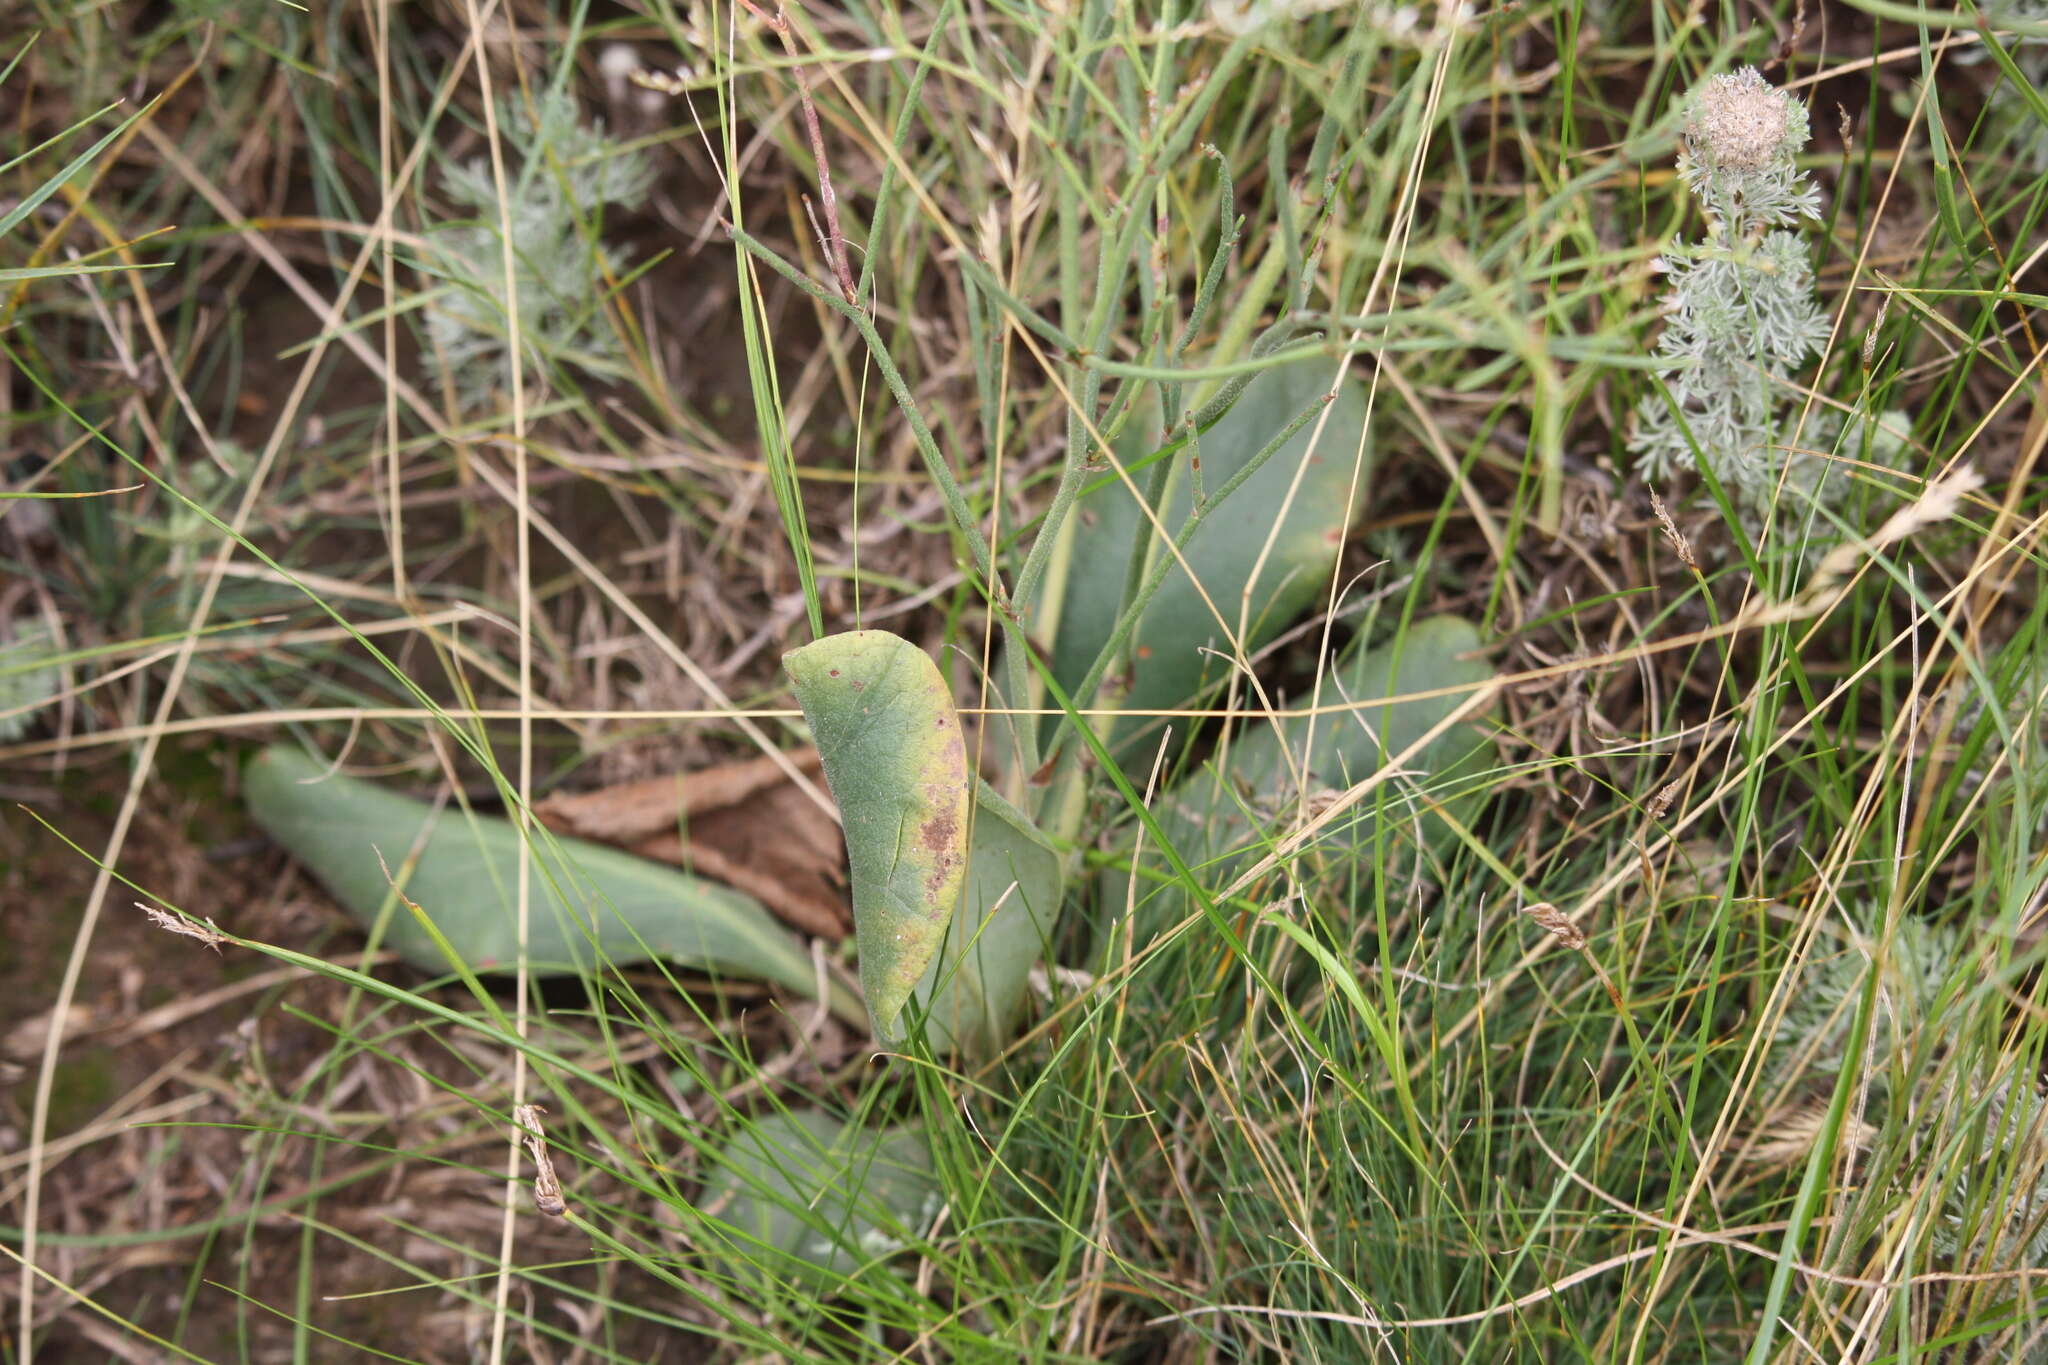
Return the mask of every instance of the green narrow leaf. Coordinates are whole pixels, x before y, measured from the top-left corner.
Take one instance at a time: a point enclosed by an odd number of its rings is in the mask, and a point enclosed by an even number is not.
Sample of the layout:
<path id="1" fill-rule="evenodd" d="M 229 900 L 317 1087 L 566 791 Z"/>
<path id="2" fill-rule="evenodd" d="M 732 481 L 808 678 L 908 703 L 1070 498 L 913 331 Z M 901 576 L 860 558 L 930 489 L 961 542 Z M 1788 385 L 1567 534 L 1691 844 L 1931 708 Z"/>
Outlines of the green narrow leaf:
<path id="1" fill-rule="evenodd" d="M 847 844 L 862 985 L 876 1034 L 885 1044 L 898 1041 L 897 1018 L 939 950 L 966 879 L 970 786 L 965 747 L 950 694 L 935 664 L 922 650 L 886 631 L 865 630 L 830 636 L 783 656 L 816 743 L 829 787 L 840 809 Z"/>
<path id="2" fill-rule="evenodd" d="M 403 890 L 468 967 L 477 972 L 509 970 L 518 958 L 516 883 L 526 842 L 511 821 L 433 807 L 366 781 L 326 774 L 325 766 L 294 748 L 275 745 L 260 752 L 244 770 L 244 799 L 253 821 L 304 864 L 358 922 L 369 928 L 392 897 L 380 854 L 396 876 L 422 832 L 429 830 Z M 704 969 L 781 984 L 806 996 L 816 996 L 816 971 L 804 946 L 750 896 L 589 841 L 559 839 L 560 858 L 535 858 L 527 956 L 537 975 L 591 970 L 601 959 L 620 966 L 658 957 Z M 412 966 L 434 973 L 451 969 L 432 931 L 403 910 L 389 916 L 383 941 Z M 833 987 L 830 1004 L 842 1015 L 858 1022 L 861 1008 L 844 988 Z"/>
<path id="3" fill-rule="evenodd" d="M 913 996 L 924 1004 L 926 1039 L 934 1053 L 961 1052 L 981 1058 L 998 1051 L 1010 1040 L 1025 999 L 1029 976 L 1053 930 L 1061 904 L 1063 884 L 1062 860 L 1024 815 L 984 783 L 978 783 L 966 887 L 941 953 L 933 960 Z"/>
<path id="4" fill-rule="evenodd" d="M 699 1204 L 739 1237 L 743 1261 L 813 1280 L 848 1277 L 889 1255 L 918 1232 L 935 1211 L 938 1193 L 926 1142 L 917 1131 L 901 1127 L 873 1135 L 816 1109 L 769 1114 L 747 1123 L 723 1154 L 721 1168 L 706 1182 Z"/>

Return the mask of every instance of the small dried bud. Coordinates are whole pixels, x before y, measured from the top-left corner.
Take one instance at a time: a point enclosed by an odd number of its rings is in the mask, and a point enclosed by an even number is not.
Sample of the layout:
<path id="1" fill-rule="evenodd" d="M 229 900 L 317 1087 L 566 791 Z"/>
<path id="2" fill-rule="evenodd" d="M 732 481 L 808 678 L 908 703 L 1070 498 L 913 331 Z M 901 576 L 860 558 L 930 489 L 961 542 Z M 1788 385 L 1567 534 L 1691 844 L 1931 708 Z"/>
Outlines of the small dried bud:
<path id="1" fill-rule="evenodd" d="M 1699 93 L 1685 131 L 1692 154 L 1717 167 L 1732 170 L 1759 170 L 1770 164 L 1784 146 L 1792 122 L 1787 97 L 1771 86 L 1752 66 L 1738 72 L 1709 79 Z"/>
<path id="2" fill-rule="evenodd" d="M 1550 903 L 1544 902 L 1524 907 L 1522 912 L 1541 928 L 1557 939 L 1565 948 L 1575 951 L 1582 950 L 1586 945 L 1586 939 L 1583 933 L 1566 914 Z"/>
<path id="3" fill-rule="evenodd" d="M 1688 539 L 1678 527 L 1662 500 L 1653 488 L 1650 494 L 1652 508 L 1665 537 L 1682 563 L 1697 572 L 1699 564 Z"/>
<path id="4" fill-rule="evenodd" d="M 1648 812 L 1651 820 L 1661 820 L 1669 810 L 1681 791 L 1681 783 L 1673 782 L 1663 787 L 1653 796 Z"/>
<path id="5" fill-rule="evenodd" d="M 168 932 L 197 939 L 219 954 L 221 944 L 230 940 L 216 929 L 210 920 L 203 925 L 181 918 L 163 909 L 136 902 L 136 906 L 159 928 Z"/>
<path id="6" fill-rule="evenodd" d="M 541 1128 L 539 1115 L 546 1112 L 540 1105 L 527 1104 L 514 1106 L 513 1119 L 520 1138 L 528 1148 L 536 1167 L 534 1196 L 537 1210 L 546 1215 L 558 1217 L 566 1215 L 567 1207 Z"/>

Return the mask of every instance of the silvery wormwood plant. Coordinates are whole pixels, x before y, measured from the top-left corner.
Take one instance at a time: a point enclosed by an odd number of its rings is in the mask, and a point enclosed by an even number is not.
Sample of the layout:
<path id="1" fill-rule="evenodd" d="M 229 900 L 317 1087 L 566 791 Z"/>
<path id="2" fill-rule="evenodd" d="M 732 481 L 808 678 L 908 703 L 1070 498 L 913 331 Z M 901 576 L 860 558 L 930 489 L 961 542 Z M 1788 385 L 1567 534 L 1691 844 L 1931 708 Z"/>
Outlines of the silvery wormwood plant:
<path id="1" fill-rule="evenodd" d="M 1801 103 L 1769 85 L 1753 67 L 1706 80 L 1689 98 L 1680 155 L 1680 178 L 1706 215 L 1706 235 L 1699 243 L 1676 242 L 1658 264 L 1670 280 L 1659 354 L 1668 361 L 1666 389 L 1641 400 L 1631 447 L 1644 474 L 1652 479 L 1694 467 L 1696 450 L 1722 482 L 1755 508 L 1768 507 L 1783 477 L 1807 489 L 1817 482 L 1823 461 L 1787 461 L 1779 446 L 1781 402 L 1793 372 L 1826 341 L 1827 323 L 1813 294 L 1813 273 L 1803 238 L 1789 228 L 1820 216 L 1820 194 L 1794 160 L 1809 138 L 1808 115 Z"/>
<path id="2" fill-rule="evenodd" d="M 1868 1073 L 1864 1112 L 1882 1117 L 1890 1099 L 1914 1120 L 1894 1130 L 1860 1122 L 1851 1125 L 1852 1139 L 1862 1146 L 1903 1145 L 1900 1170 L 1923 1170 L 1936 1145 L 1959 1142 L 1976 1144 L 1976 1156 L 1953 1165 L 1954 1178 L 1944 1185 L 1931 1227 L 1931 1249 L 1949 1265 L 1977 1270 L 2048 1266 L 2048 1106 L 2030 1053 L 2022 1046 L 2017 1055 L 1962 1053 L 1941 1064 L 1877 1066 Z M 1973 944 L 1959 929 L 1908 916 L 1901 918 L 1885 952 L 1871 1029 L 1879 1041 L 1872 1056 L 1939 1057 L 1962 1028 L 1973 1006 L 1968 997 L 1985 968 Z M 1844 1069 L 1863 1062 L 1849 1052 L 1858 1002 L 1876 954 L 1877 923 L 1852 931 L 1847 950 L 1828 956 L 1804 978 L 1773 1033 L 1770 1067 L 1774 1086 L 1786 1084 L 1798 1072 L 1823 1096 Z M 2030 1365 L 2048 1365 L 2048 1341 L 2035 1341 L 2023 1355 Z M 1910 1193 L 1902 1186 L 1892 1193 L 1903 1201 Z"/>
<path id="3" fill-rule="evenodd" d="M 635 208 L 644 200 L 654 175 L 646 156 L 609 141 L 601 127 L 580 122 L 568 97 L 550 93 L 530 110 L 512 101 L 502 108 L 498 125 L 516 159 L 507 169 L 507 207 L 522 337 L 530 364 L 572 365 L 590 375 L 614 375 L 621 369 L 621 344 L 602 307 L 605 277 L 617 274 L 617 254 L 593 239 L 606 207 Z M 474 210 L 473 216 L 433 231 L 421 268 L 445 281 L 428 314 L 428 336 L 451 373 L 464 404 L 480 402 L 505 375 L 509 346 L 498 194 L 489 160 L 475 159 L 446 168 L 442 190 L 451 203 Z"/>
<path id="4" fill-rule="evenodd" d="M 2033 172 L 2048 168 L 2048 123 L 2037 116 L 2027 100 L 2001 97 L 1994 101 L 1994 114 L 2000 113 L 2013 125 L 2014 151 L 2025 168 Z M 2020 74 L 2038 89 L 2048 88 L 2048 36 L 2036 32 L 2021 36 L 2011 49 L 2011 55 Z M 2048 27 L 2048 0 L 2009 0 L 1984 7 L 1993 24 L 2016 23 Z M 1980 49 L 1969 52 L 1972 58 L 1983 59 Z"/>
<path id="5" fill-rule="evenodd" d="M 0 622 L 0 743 L 14 740 L 25 734 L 37 711 L 53 700 L 63 687 L 62 672 L 50 661 L 59 655 L 48 632 L 40 626 L 29 626 L 7 639 L 8 625 Z"/>

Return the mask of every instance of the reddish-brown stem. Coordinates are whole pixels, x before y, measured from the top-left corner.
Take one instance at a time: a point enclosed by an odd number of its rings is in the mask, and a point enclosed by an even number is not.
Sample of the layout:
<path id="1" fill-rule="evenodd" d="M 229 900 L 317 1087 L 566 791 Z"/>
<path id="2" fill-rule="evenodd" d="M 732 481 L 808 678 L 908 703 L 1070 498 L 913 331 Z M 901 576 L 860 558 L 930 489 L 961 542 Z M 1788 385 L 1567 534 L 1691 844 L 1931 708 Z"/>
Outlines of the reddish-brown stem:
<path id="1" fill-rule="evenodd" d="M 819 182 L 819 198 L 825 228 L 820 235 L 824 252 L 846 302 L 858 308 L 858 295 L 838 214 L 837 202 L 820 123 L 807 78 L 799 64 L 792 68 L 796 81 L 807 133 L 817 166 Z M 784 0 L 777 0 L 776 12 L 772 16 L 751 0 L 740 0 L 741 4 L 781 38 L 784 48 L 795 62 L 798 57 Z"/>

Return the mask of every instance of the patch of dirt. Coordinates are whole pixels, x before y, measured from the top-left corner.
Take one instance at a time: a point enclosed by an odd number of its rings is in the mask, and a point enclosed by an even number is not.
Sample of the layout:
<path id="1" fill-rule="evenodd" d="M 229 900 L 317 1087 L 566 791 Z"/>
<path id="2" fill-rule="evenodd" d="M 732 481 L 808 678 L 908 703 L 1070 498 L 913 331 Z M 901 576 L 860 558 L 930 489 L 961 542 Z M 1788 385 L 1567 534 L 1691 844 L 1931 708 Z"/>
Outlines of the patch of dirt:
<path id="1" fill-rule="evenodd" d="M 336 1359 L 348 1341 L 402 1349 L 414 1360 L 472 1360 L 489 1331 L 491 1282 L 479 1276 L 499 1238 L 506 1133 L 478 1117 L 472 1098 L 510 1093 L 510 1058 L 467 1037 L 368 1022 L 379 1001 L 232 944 L 220 951 L 154 927 L 134 901 L 155 898 L 215 921 L 222 929 L 356 966 L 361 942 L 337 908 L 238 818 L 227 745 L 166 745 L 170 770 L 215 778 L 190 790 L 153 783 L 137 815 L 119 870 L 145 892 L 114 884 L 87 953 L 56 1074 L 41 1199 L 39 1264 L 110 1308 L 210 1359 L 291 1360 L 297 1314 L 335 1337 L 313 1340 L 314 1359 Z M 0 943 L 0 1222 L 19 1225 L 24 1209 L 25 1148 L 49 1010 L 93 883 L 94 865 L 23 818 L 0 827 L 0 899 L 23 910 Z M 564 1264 L 548 1274 L 563 1283 L 693 1317 L 668 1288 L 577 1263 L 591 1252 L 588 1236 L 531 1210 L 521 1190 L 520 1261 Z M 11 790 L 87 851 L 103 848 L 125 781 L 112 766 L 93 774 Z M 42 1360 L 135 1359 L 133 1345 L 60 1296 L 41 1296 Z M 604 1173 L 557 1154 L 572 1197 L 588 1208 L 641 1197 Z M 614 1345 L 644 1359 L 683 1359 L 674 1329 L 623 1319 Z M 516 1292 L 513 1307 L 576 1340 L 582 1298 L 565 1294 L 545 1303 Z M 472 1296 L 392 1291 L 423 1277 L 455 1280 Z M 336 1043 L 348 1020 L 377 1043 L 375 1053 Z M 757 1011 L 763 1049 L 776 1045 L 778 1011 Z M 17 1277 L 0 1274 L 0 1307 L 11 1325 Z M 686 1037 L 697 1016 L 679 1005 L 671 1029 Z M 592 1045 L 585 1030 L 558 1039 L 573 1054 Z M 583 1024 L 590 1004 L 586 997 L 562 1003 Z"/>

